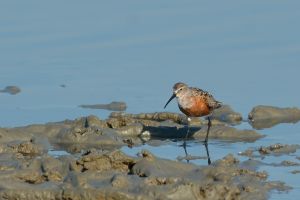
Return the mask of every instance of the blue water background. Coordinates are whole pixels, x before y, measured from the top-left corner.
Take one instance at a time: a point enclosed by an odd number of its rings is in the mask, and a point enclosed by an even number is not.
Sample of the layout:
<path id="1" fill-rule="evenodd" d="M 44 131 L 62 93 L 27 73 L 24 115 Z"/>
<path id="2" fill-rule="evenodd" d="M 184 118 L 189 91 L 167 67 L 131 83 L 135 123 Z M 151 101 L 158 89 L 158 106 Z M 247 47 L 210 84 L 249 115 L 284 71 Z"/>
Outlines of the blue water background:
<path id="1" fill-rule="evenodd" d="M 10 127 L 75 118 L 92 114 L 105 119 L 111 111 L 82 109 L 77 105 L 86 104 L 108 103 L 112 101 L 123 101 L 127 103 L 129 113 L 154 112 L 164 111 L 163 106 L 171 94 L 171 87 L 175 82 L 182 81 L 209 91 L 219 100 L 230 105 L 246 118 L 253 107 L 260 104 L 284 107 L 300 107 L 300 48 L 299 1 L 217 1 L 130 1 L 36 1 L 32 0 L 22 1 L 0 1 L 0 88 L 10 85 L 18 85 L 22 91 L 16 95 L 0 93 L 0 127 Z M 222 141 L 212 141 L 210 148 L 212 159 L 217 159 L 229 153 L 235 154 L 249 147 L 278 143 L 291 144 L 300 144 L 300 124 L 283 124 L 270 129 L 259 131 L 268 136 L 255 143 L 226 143 Z M 293 175 L 289 172 L 295 168 L 278 168 L 266 167 L 271 180 L 282 180 L 296 188 L 288 193 L 272 193 L 271 199 L 296 199 L 300 194 L 299 174 Z M 161 147 L 143 146 L 157 155 L 174 159 L 183 152 L 175 143 Z M 203 145 L 191 142 L 190 152 L 195 154 L 204 153 Z M 167 107 L 166 111 L 179 112 L 175 101 Z M 124 150 L 131 154 L 138 152 L 139 148 Z M 244 122 L 239 128 L 252 128 Z M 300 156 L 298 151 L 294 156 Z"/>

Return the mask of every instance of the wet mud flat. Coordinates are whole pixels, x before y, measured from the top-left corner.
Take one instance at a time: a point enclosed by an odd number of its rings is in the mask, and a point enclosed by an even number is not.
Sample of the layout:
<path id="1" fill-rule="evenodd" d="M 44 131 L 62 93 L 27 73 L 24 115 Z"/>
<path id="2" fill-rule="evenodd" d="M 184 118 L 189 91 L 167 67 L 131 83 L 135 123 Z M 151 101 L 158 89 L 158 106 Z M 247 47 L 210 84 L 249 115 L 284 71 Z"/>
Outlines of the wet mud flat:
<path id="1" fill-rule="evenodd" d="M 165 138 L 176 139 L 184 137 L 187 130 L 187 120 L 185 116 L 177 113 L 150 113 L 132 114 L 116 112 L 112 113 L 108 119 L 101 120 L 95 116 L 89 116 L 60 122 L 34 125 L 12 128 L 0 128 L 0 199 L 268 199 L 270 191 L 287 191 L 293 188 L 280 181 L 269 181 L 267 171 L 258 171 L 257 166 L 267 164 L 259 161 L 262 156 L 289 154 L 297 151 L 300 145 L 273 144 L 263 147 L 255 147 L 255 141 L 265 136 L 254 130 L 240 130 L 231 125 L 242 123 L 242 117 L 227 106 L 213 114 L 212 126 L 209 138 L 236 142 L 240 141 L 253 143 L 254 148 L 249 149 L 244 152 L 240 152 L 240 156 L 248 157 L 247 161 L 240 161 L 235 154 L 239 152 L 234 152 L 218 160 L 212 160 L 210 165 L 201 166 L 186 162 L 192 155 L 187 155 L 179 161 L 161 158 L 146 150 L 142 150 L 137 156 L 129 156 L 120 150 L 125 146 L 134 147 L 149 143 L 154 138 L 163 145 Z M 207 126 L 205 120 L 194 119 L 190 126 L 189 138 L 204 140 Z M 282 118 L 280 122 L 280 108 L 274 110 L 276 114 L 276 123 L 289 122 L 295 123 L 297 116 L 294 112 L 282 111 Z M 268 121 L 262 114 L 257 115 L 252 111 L 250 123 L 257 123 L 261 120 Z M 68 155 L 52 156 L 48 153 L 55 148 L 68 152 Z M 298 165 L 300 163 L 288 161 L 279 163 L 282 166 Z M 273 120 L 271 112 L 266 112 L 270 120 Z M 292 118 L 286 116 L 292 113 Z"/>

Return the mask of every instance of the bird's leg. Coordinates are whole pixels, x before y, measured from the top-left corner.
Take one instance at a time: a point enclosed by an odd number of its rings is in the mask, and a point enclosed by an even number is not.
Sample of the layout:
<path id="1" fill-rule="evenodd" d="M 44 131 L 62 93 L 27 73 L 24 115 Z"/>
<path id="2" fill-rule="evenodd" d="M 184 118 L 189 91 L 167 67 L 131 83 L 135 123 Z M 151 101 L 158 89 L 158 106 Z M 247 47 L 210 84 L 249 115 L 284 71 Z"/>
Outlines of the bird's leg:
<path id="1" fill-rule="evenodd" d="M 186 148 L 186 142 L 188 137 L 189 131 L 189 125 L 187 128 L 187 132 L 185 138 L 184 137 L 183 147 Z"/>
<path id="2" fill-rule="evenodd" d="M 186 146 L 186 144 L 183 145 L 183 146 L 185 153 L 185 158 L 187 162 L 188 163 L 189 163 L 188 154 Z"/>
<path id="3" fill-rule="evenodd" d="M 186 142 L 189 134 L 189 130 L 190 126 L 189 128 L 189 123 L 191 119 L 188 117 L 187 120 L 188 120 L 187 127 L 187 132 L 184 139 L 183 146 L 185 153 L 187 159 L 188 156 L 188 153 L 186 147 Z M 188 161 L 190 160 L 186 159 L 187 161 L 188 164 L 190 162 Z"/>
<path id="4" fill-rule="evenodd" d="M 190 129 L 189 125 L 187 125 L 187 132 L 185 136 L 185 140 L 189 139 L 188 138 L 189 133 Z"/>
<path id="5" fill-rule="evenodd" d="M 207 144 L 208 140 L 209 130 L 210 132 L 211 122 L 210 117 L 207 117 L 208 121 L 208 125 L 207 132 L 204 143 Z"/>
<path id="6" fill-rule="evenodd" d="M 186 147 L 186 141 L 188 137 L 189 133 L 189 123 L 191 120 L 188 116 L 187 120 L 188 120 L 187 128 L 187 132 L 185 136 L 183 146 Z"/>
<path id="7" fill-rule="evenodd" d="M 208 163 L 209 166 L 211 163 L 211 161 L 208 148 L 208 144 L 206 143 L 204 143 L 207 155 Z"/>

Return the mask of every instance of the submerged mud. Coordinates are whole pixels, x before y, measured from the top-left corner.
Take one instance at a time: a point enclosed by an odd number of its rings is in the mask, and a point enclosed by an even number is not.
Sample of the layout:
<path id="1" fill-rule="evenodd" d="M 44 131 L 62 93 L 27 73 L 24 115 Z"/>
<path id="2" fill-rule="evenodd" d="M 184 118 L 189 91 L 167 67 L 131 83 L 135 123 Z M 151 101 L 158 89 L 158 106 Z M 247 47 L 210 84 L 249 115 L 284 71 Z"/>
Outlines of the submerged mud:
<path id="1" fill-rule="evenodd" d="M 253 128 L 258 129 L 269 128 L 276 125 L 280 123 L 295 123 L 299 121 L 300 119 L 300 109 L 296 108 L 281 108 L 270 106 L 265 106 L 261 105 L 253 108 L 251 112 L 249 113 L 248 117 L 249 121 Z"/>
<path id="2" fill-rule="evenodd" d="M 300 149 L 300 145 L 298 144 L 286 145 L 278 143 L 279 144 L 274 144 L 266 147 L 262 146 L 255 148 L 250 148 L 238 154 L 249 157 L 256 157 L 273 156 L 280 156 L 286 154 L 286 155 L 294 153 L 298 150 L 296 149 Z"/>
<path id="3" fill-rule="evenodd" d="M 300 145 L 296 144 L 294 144 L 290 145 L 277 143 L 272 145 L 246 149 L 245 151 L 239 153 L 240 156 L 245 156 L 249 158 L 247 165 L 252 167 L 250 168 L 257 168 L 260 166 L 281 167 L 298 167 L 300 166 L 299 162 L 295 161 L 295 157 L 294 154 L 299 148 L 300 150 Z M 278 157 L 283 155 L 285 159 L 280 162 L 269 162 L 265 161 L 266 156 L 267 157 L 271 157 L 272 156 Z M 290 173 L 294 174 L 298 174 L 299 170 L 298 169 L 290 171 Z"/>
<path id="4" fill-rule="evenodd" d="M 270 190 L 286 191 L 291 189 L 282 182 L 274 182 L 268 181 L 268 173 L 257 171 L 249 166 L 249 162 L 240 162 L 234 155 L 229 155 L 219 160 L 213 160 L 209 166 L 199 166 L 189 163 L 160 158 L 146 150 L 142 150 L 137 157 L 128 156 L 119 149 L 125 146 L 139 146 L 146 142 L 150 145 L 160 145 L 165 143 L 159 138 L 183 138 L 189 129 L 188 137 L 200 139 L 205 137 L 207 128 L 206 121 L 195 121 L 193 125 L 187 126 L 186 117 L 179 114 L 169 113 L 154 113 L 136 114 L 113 113 L 108 119 L 102 120 L 94 116 L 83 117 L 73 120 L 14 128 L 0 128 L 0 199 L 117 199 L 267 199 Z M 230 126 L 231 122 L 220 121 L 216 116 L 213 121 L 209 138 L 237 142 L 252 142 L 264 136 L 252 130 L 240 130 Z M 292 151 L 293 147 L 271 147 L 261 148 L 261 152 L 272 154 L 274 152 L 280 153 L 285 149 Z M 70 155 L 54 157 L 48 153 L 54 148 L 67 151 Z M 190 160 L 199 158 L 188 155 L 177 160 Z M 281 165 L 295 165 L 298 163 L 285 162 Z M 209 155 L 200 159 L 208 159 Z"/>
<path id="5" fill-rule="evenodd" d="M 127 107 L 125 102 L 112 102 L 108 104 L 101 104 L 85 105 L 81 105 L 78 107 L 93 109 L 103 109 L 115 111 L 122 111 L 126 110 Z"/>
<path id="6" fill-rule="evenodd" d="M 0 93 L 8 93 L 12 95 L 15 95 L 21 92 L 21 89 L 17 86 L 7 86 L 3 89 L 0 89 Z"/>

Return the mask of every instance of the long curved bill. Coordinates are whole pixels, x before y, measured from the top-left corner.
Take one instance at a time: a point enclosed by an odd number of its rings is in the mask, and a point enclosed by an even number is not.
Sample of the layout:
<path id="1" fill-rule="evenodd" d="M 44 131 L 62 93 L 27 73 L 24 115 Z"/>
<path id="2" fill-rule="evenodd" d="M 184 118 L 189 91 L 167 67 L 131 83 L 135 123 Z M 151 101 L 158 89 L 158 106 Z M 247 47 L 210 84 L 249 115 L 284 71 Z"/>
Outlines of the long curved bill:
<path id="1" fill-rule="evenodd" d="M 174 93 L 167 102 L 164 107 L 165 109 L 166 107 L 172 99 L 174 99 L 176 96 Z"/>

